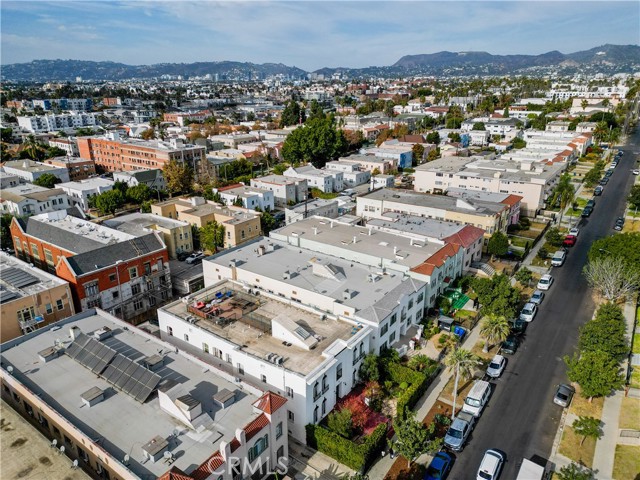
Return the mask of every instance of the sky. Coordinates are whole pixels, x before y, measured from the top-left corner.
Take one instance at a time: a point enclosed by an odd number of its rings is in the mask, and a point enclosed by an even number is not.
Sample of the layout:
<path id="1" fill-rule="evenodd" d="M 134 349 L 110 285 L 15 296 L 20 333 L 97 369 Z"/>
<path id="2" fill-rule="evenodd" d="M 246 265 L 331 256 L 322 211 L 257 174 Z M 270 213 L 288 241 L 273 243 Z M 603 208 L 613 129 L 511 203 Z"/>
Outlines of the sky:
<path id="1" fill-rule="evenodd" d="M 360 67 L 392 65 L 404 55 L 453 51 L 484 51 L 494 54 L 539 54 L 554 50 L 570 53 L 606 44 L 640 44 L 640 4 L 637 0 L 564 2 L 560 1 L 380 1 L 240 1 L 184 0 L 150 1 L 76 0 L 52 1 L 27 0 L 13 1 L 1 0 L 0 5 L 0 63 L 5 64 L 29 62 L 36 59 L 67 59 L 122 62 L 131 65 L 228 60 L 259 63 L 281 63 L 311 71 L 325 67 Z"/>

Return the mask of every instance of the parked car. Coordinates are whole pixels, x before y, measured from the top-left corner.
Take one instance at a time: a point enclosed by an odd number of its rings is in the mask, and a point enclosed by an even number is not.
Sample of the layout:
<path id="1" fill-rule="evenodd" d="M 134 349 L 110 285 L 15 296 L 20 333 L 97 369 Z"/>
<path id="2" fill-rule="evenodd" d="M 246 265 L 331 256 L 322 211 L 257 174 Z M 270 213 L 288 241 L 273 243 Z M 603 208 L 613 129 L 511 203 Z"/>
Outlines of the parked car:
<path id="1" fill-rule="evenodd" d="M 604 173 L 604 177 L 607 178 L 611 177 L 613 173 L 613 170 L 610 169 L 608 170 Z"/>
<path id="2" fill-rule="evenodd" d="M 575 392 L 575 388 L 570 385 L 566 384 L 561 384 L 557 386 L 557 389 L 553 399 L 553 402 L 558 405 L 564 407 L 568 407 L 570 403 Z"/>
<path id="3" fill-rule="evenodd" d="M 514 354 L 519 346 L 519 341 L 516 335 L 512 333 L 507 338 L 501 345 L 500 352 L 508 354 Z"/>
<path id="4" fill-rule="evenodd" d="M 611 163 L 610 167 L 611 169 L 615 169 L 616 168 L 618 164 L 617 160 L 615 160 Z"/>
<path id="5" fill-rule="evenodd" d="M 569 235 L 573 235 L 577 237 L 579 235 L 580 229 L 577 227 L 572 227 L 569 231 Z"/>
<path id="6" fill-rule="evenodd" d="M 463 450 L 465 443 L 475 424 L 476 419 L 474 415 L 461 411 L 454 419 L 451 424 L 445 435 L 443 445 L 451 450 L 458 452 Z"/>
<path id="7" fill-rule="evenodd" d="M 595 199 L 591 198 L 593 199 L 589 199 L 586 204 L 585 207 L 594 208 L 596 204 L 596 203 Z"/>
<path id="8" fill-rule="evenodd" d="M 638 175 L 640 174 L 640 170 L 636 169 L 634 169 L 633 171 L 632 169 L 632 174 L 637 176 Z"/>
<path id="9" fill-rule="evenodd" d="M 179 252 L 181 253 L 177 253 L 177 260 L 179 261 L 183 261 L 187 259 L 190 255 L 190 253 L 188 252 Z"/>
<path id="10" fill-rule="evenodd" d="M 200 263 L 205 256 L 206 255 L 202 252 L 194 252 L 186 259 L 186 263 L 189 264 L 196 264 Z"/>
<path id="11" fill-rule="evenodd" d="M 554 266 L 558 267 L 563 265 L 565 261 L 566 257 L 566 251 L 564 250 L 557 250 L 553 255 L 551 261 L 551 265 Z"/>
<path id="12" fill-rule="evenodd" d="M 594 190 L 594 194 L 595 196 L 599 196 L 602 195 L 604 188 L 603 186 L 599 185 L 597 186 L 596 186 Z"/>
<path id="13" fill-rule="evenodd" d="M 530 303 L 526 303 L 521 311 L 520 315 L 520 319 L 529 322 L 533 321 L 537 312 L 537 305 L 529 302 Z"/>
<path id="14" fill-rule="evenodd" d="M 623 229 L 625 221 L 624 217 L 618 217 L 615 222 L 614 227 L 615 230 L 620 231 Z"/>
<path id="15" fill-rule="evenodd" d="M 452 456 L 445 452 L 437 452 L 428 467 L 423 480 L 444 480 L 448 475 L 451 469 L 453 462 Z"/>
<path id="16" fill-rule="evenodd" d="M 601 179 L 599 183 L 601 186 L 606 185 L 608 184 L 609 180 L 609 179 L 610 178 L 606 177 L 602 179 Z"/>
<path id="17" fill-rule="evenodd" d="M 539 290 L 535 290 L 532 295 L 529 301 L 531 303 L 536 305 L 540 305 L 545 297 L 545 293 Z"/>
<path id="18" fill-rule="evenodd" d="M 590 207 L 586 206 L 583 210 L 581 216 L 581 217 L 585 218 L 590 216 L 591 215 L 593 211 L 593 207 Z"/>
<path id="19" fill-rule="evenodd" d="M 574 246 L 577 240 L 577 237 L 574 235 L 567 235 L 564 240 L 563 242 L 563 246 L 570 247 Z"/>
<path id="20" fill-rule="evenodd" d="M 505 459 L 502 453 L 494 449 L 488 449 L 485 453 L 478 470 L 476 480 L 496 480 L 500 475 Z"/>
<path id="21" fill-rule="evenodd" d="M 553 277 L 549 274 L 544 274 L 540 279 L 538 283 L 536 288 L 539 290 L 548 291 L 554 280 Z"/>
<path id="22" fill-rule="evenodd" d="M 518 318 L 511 321 L 512 325 L 511 326 L 511 333 L 517 336 L 522 335 L 525 333 L 528 324 L 529 323 L 525 321 Z"/>
<path id="23" fill-rule="evenodd" d="M 499 354 L 496 354 L 491 361 L 486 371 L 487 376 L 494 378 L 500 377 L 506 366 L 507 362 L 505 357 Z"/>

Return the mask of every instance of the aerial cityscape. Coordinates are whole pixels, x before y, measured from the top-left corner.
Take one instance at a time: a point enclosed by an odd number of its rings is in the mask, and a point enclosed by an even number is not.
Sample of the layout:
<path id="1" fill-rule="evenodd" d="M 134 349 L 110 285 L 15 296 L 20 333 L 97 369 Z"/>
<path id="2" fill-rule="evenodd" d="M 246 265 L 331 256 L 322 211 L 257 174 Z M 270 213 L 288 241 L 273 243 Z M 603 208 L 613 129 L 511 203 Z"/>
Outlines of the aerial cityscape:
<path id="1" fill-rule="evenodd" d="M 640 480 L 640 40 L 639 1 L 253 1 L 55 0 L 0 2 L 0 393 L 0 478 L 62 480 Z"/>

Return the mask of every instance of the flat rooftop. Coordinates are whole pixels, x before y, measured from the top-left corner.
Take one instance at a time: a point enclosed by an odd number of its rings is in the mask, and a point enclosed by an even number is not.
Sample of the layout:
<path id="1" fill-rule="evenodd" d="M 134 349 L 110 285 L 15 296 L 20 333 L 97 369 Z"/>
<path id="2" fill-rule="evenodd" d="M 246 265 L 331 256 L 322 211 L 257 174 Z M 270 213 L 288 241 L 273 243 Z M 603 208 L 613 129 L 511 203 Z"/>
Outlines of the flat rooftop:
<path id="1" fill-rule="evenodd" d="M 113 180 L 97 177 L 81 180 L 61 183 L 56 186 L 59 188 L 66 188 L 81 191 L 93 190 L 97 189 L 101 187 L 106 187 L 113 186 L 115 182 Z"/>
<path id="2" fill-rule="evenodd" d="M 30 160 L 17 160 L 13 161 L 9 161 L 4 164 L 4 167 L 27 172 L 50 172 L 59 171 L 61 167 L 54 166 Z"/>
<path id="3" fill-rule="evenodd" d="M 275 353 L 285 358 L 284 368 L 304 375 L 308 374 L 326 360 L 321 353 L 337 340 L 347 341 L 352 335 L 354 325 L 343 321 L 328 319 L 323 320 L 321 313 L 313 313 L 262 295 L 258 296 L 252 295 L 235 283 L 227 281 L 204 289 L 190 296 L 192 305 L 198 302 L 208 303 L 216 299 L 216 293 L 234 292 L 231 297 L 225 297 L 216 307 L 223 311 L 222 315 L 228 318 L 236 317 L 233 321 L 225 325 L 218 323 L 214 318 L 206 319 L 194 315 L 189 310 L 187 304 L 180 300 L 162 307 L 162 309 L 184 320 L 195 318 L 194 325 L 240 346 L 243 351 L 262 359 L 269 353 Z M 313 350 L 307 350 L 296 345 L 284 346 L 282 340 L 271 336 L 268 330 L 273 318 L 284 316 L 294 321 L 321 339 Z"/>
<path id="4" fill-rule="evenodd" d="M 170 229 L 189 226 L 187 222 L 146 213 L 132 213 L 104 221 L 103 225 L 122 232 L 137 236 L 149 234 L 154 230 L 152 226 L 157 225 L 163 228 Z"/>
<path id="5" fill-rule="evenodd" d="M 6 342 L 1 355 L 4 366 L 13 365 L 13 376 L 34 392 L 80 430 L 93 439 L 115 459 L 121 462 L 126 454 L 131 455 L 129 468 L 137 477 L 160 476 L 170 468 L 163 460 L 155 462 L 146 461 L 141 447 L 157 436 L 169 440 L 168 448 L 177 460 L 172 464 L 188 474 L 207 459 L 217 450 L 221 441 L 229 441 L 234 437 L 236 428 L 241 428 L 258 416 L 251 405 L 258 398 L 236 386 L 181 353 L 176 353 L 175 347 L 137 329 L 103 312 L 94 313 L 90 311 L 56 323 L 57 330 L 51 328 L 43 329 L 21 338 L 19 342 Z M 137 363 L 152 355 L 158 355 L 164 359 L 164 365 L 155 371 L 165 382 L 171 381 L 181 385 L 182 391 L 201 403 L 203 413 L 193 421 L 198 424 L 197 430 L 191 429 L 161 409 L 155 392 L 143 404 L 122 392 L 66 354 L 45 362 L 40 359 L 38 353 L 61 342 L 68 348 L 71 341 L 69 334 L 71 327 L 76 327 L 88 335 L 107 326 L 114 335 L 100 342 Z M 235 404 L 223 410 L 213 402 L 212 396 L 224 389 L 237 393 Z M 82 404 L 81 395 L 94 387 L 104 390 L 105 399 L 91 407 Z"/>
<path id="6" fill-rule="evenodd" d="M 0 252 L 0 303 L 8 302 L 23 297 L 34 295 L 60 285 L 66 284 L 68 282 L 37 268 L 31 266 L 27 263 L 12 256 L 4 252 Z"/>
<path id="7" fill-rule="evenodd" d="M 442 239 L 454 234 L 464 228 L 465 224 L 455 222 L 451 222 L 404 214 L 393 212 L 387 212 L 382 216 L 385 218 L 374 218 L 367 220 L 366 226 L 373 226 L 377 228 L 390 229 L 409 234 L 417 235 L 428 238 Z"/>

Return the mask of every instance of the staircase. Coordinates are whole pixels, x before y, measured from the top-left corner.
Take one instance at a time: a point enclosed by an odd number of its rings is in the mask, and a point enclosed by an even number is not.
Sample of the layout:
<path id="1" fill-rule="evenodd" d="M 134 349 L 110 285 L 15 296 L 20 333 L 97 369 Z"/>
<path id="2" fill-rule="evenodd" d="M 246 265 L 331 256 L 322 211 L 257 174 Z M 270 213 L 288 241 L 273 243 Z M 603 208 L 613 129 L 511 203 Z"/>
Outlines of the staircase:
<path id="1" fill-rule="evenodd" d="M 492 277 L 495 273 L 496 272 L 494 268 L 489 265 L 489 264 L 481 262 L 472 262 L 471 265 L 472 268 L 479 269 L 490 277 Z"/>

